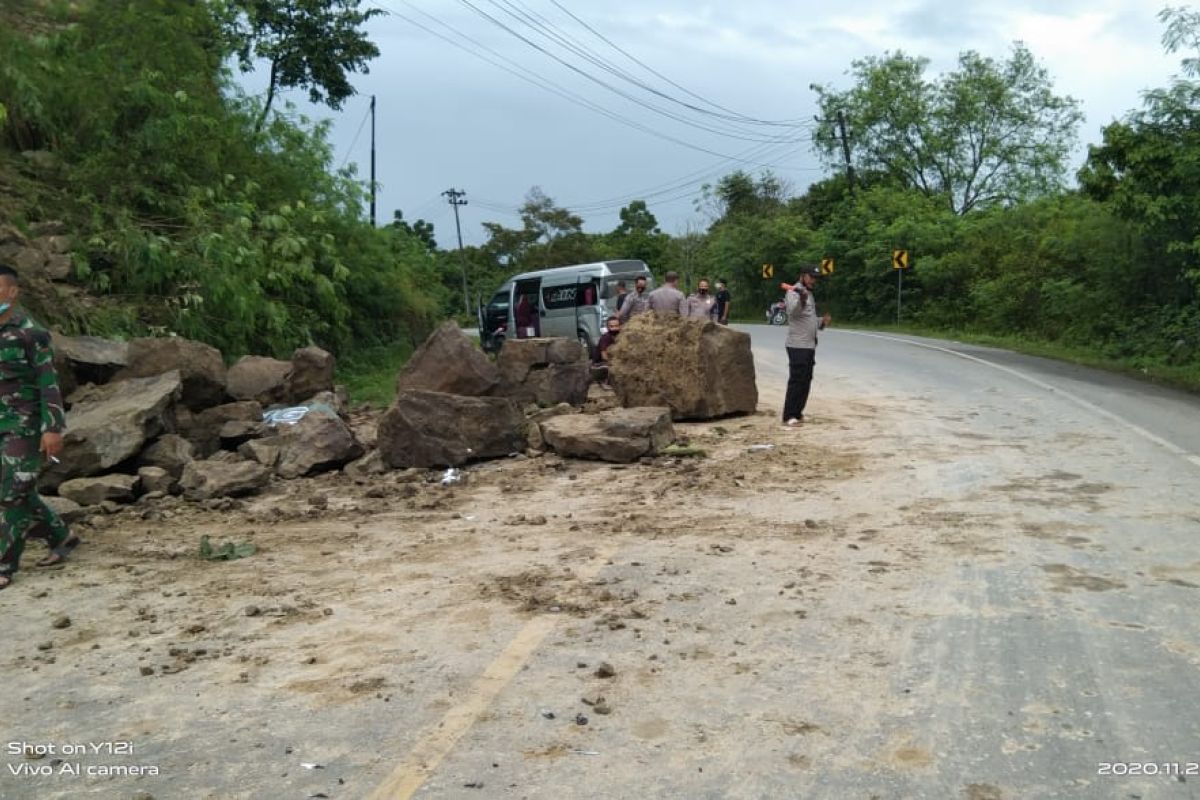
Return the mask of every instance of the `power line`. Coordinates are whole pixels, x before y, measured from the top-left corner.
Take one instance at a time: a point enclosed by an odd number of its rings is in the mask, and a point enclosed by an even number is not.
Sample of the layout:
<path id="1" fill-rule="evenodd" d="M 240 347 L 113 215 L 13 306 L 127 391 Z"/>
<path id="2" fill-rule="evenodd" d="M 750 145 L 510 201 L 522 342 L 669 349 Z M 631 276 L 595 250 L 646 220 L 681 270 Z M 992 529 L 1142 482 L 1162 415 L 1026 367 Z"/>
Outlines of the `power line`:
<path id="1" fill-rule="evenodd" d="M 564 202 L 564 207 L 575 213 L 587 214 L 619 209 L 636 200 L 654 201 L 657 206 L 690 197 L 698 185 L 726 174 L 728 163 L 724 161 L 681 176 L 668 182 L 619 196 L 581 203 Z M 800 148 L 795 147 L 779 150 L 779 146 L 758 145 L 742 155 L 748 157 L 761 150 L 757 158 L 774 158 L 771 162 L 762 165 L 769 167 L 779 167 L 785 158 Z M 491 200 L 486 200 L 476 197 L 474 201 L 477 206 L 488 210 L 515 215 L 519 214 L 519 208 Z M 819 167 L 807 168 L 793 168 L 807 171 L 820 171 Z M 769 155 L 772 150 L 779 151 Z"/>
<path id="2" fill-rule="evenodd" d="M 669 111 L 654 106 L 614 86 L 608 82 L 573 64 L 546 49 L 477 6 L 469 0 L 457 0 L 463 5 L 524 43 L 578 75 L 627 100 L 652 112 L 704 131 L 727 137 L 759 142 L 783 140 L 787 137 L 777 137 L 769 139 L 759 138 L 708 126 Z"/>
<path id="3" fill-rule="evenodd" d="M 601 106 L 569 90 L 560 87 L 536 74 L 529 75 L 527 69 L 431 14 L 416 6 L 408 0 L 400 0 L 401 3 L 493 56 L 494 58 L 472 49 L 416 20 L 375 0 L 375 5 L 439 39 L 527 82 L 558 95 L 571 102 L 634 129 L 686 148 L 724 159 L 737 161 L 753 166 L 768 166 L 719 152 L 675 137 L 627 118 Z"/>
<path id="4" fill-rule="evenodd" d="M 787 127 L 803 127 L 804 121 L 799 119 L 783 120 L 764 120 L 751 117 L 729 109 L 687 89 L 651 67 L 612 41 L 556 0 L 549 0 L 552 4 L 599 39 L 636 64 L 675 88 L 703 103 L 726 113 L 729 119 L 761 125 Z"/>
<path id="5" fill-rule="evenodd" d="M 341 164 L 339 170 L 345 167 L 360 137 L 366 122 L 371 113 L 371 109 L 369 106 L 365 113 L 362 120 Z"/>
<path id="6" fill-rule="evenodd" d="M 493 5 L 545 38 L 610 74 L 639 88 L 646 92 L 699 114 L 712 117 L 726 123 L 760 122 L 736 113 L 718 113 L 670 95 L 651 86 L 597 53 L 579 40 L 518 1 L 515 5 L 511 0 L 487 0 Z M 727 130 L 737 133 L 722 132 L 722 135 L 750 138 L 759 135 L 743 128 L 731 127 Z M 806 124 L 789 124 L 782 126 L 794 129 L 803 128 Z M 509 7 L 502 9 L 500 2 Z M 696 124 L 689 120 L 687 124 Z M 715 129 L 703 128 L 711 131 Z"/>

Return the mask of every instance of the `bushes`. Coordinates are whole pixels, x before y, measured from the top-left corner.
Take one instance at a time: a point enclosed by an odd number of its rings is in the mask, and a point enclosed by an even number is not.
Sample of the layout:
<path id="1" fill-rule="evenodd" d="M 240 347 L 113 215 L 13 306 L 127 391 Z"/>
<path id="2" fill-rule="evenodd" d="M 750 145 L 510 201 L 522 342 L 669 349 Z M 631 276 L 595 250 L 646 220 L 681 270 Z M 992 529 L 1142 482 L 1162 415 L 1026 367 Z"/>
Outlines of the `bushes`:
<path id="1" fill-rule="evenodd" d="M 363 189 L 352 173 L 334 173 L 326 125 L 277 118 L 256 133 L 257 104 L 241 95 L 222 67 L 228 52 L 207 4 L 135 0 L 120 3 L 90 3 L 45 36 L 27 38 L 11 31 L 0 32 L 0 99 L 9 113 L 0 130 L 0 144 L 15 149 L 49 149 L 63 162 L 82 249 L 80 275 L 94 292 L 128 302 L 137 312 L 128 332 L 170 331 L 212 343 L 231 356 L 247 352 L 283 354 L 310 341 L 338 351 L 420 337 L 435 323 L 441 290 L 428 278 L 433 257 L 403 229 L 376 230 L 363 221 Z M 74 327 L 92 328 L 86 319 Z"/>

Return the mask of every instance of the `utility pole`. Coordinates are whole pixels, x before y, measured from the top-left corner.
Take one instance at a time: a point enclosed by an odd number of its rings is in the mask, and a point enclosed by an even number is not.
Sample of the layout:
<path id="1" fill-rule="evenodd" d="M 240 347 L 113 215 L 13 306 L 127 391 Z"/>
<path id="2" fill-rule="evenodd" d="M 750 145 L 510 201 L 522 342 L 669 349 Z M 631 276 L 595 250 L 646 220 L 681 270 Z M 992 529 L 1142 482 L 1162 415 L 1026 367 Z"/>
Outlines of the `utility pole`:
<path id="1" fill-rule="evenodd" d="M 855 176 L 853 167 L 851 163 L 851 159 L 844 112 L 840 108 L 837 112 L 837 121 L 847 173 L 847 177 L 850 193 L 853 194 L 855 190 Z"/>
<path id="2" fill-rule="evenodd" d="M 471 315 L 471 310 L 469 298 L 465 255 L 463 251 L 463 246 L 459 213 L 459 206 L 469 203 L 465 198 L 466 191 L 452 188 L 442 192 L 454 209 L 455 220 L 462 273 L 462 279 L 464 299 L 464 309 L 466 314 Z"/>
<path id="3" fill-rule="evenodd" d="M 814 120 L 819 124 L 837 123 L 834 132 L 835 137 L 840 140 L 846 170 L 849 192 L 853 195 L 855 188 L 855 173 L 852 165 L 844 111 L 840 109 L 836 112 L 836 120 L 825 119 L 820 116 L 814 116 Z"/>
<path id="4" fill-rule="evenodd" d="M 376 130 L 375 123 L 376 96 L 372 94 L 370 103 L 371 125 L 370 172 L 370 221 L 373 228 L 376 226 L 376 158 L 375 135 Z"/>

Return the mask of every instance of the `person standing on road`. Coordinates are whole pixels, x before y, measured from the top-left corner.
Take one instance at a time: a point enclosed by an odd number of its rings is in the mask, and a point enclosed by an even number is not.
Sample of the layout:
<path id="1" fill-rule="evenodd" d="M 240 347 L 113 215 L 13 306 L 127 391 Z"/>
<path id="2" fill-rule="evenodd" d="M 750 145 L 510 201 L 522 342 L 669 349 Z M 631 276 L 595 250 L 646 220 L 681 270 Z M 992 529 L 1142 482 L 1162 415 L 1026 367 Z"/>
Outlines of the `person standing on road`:
<path id="1" fill-rule="evenodd" d="M 804 419 L 803 413 L 809 396 L 815 361 L 815 350 L 817 346 L 817 333 L 830 324 L 831 318 L 828 313 L 818 318 L 813 288 L 820 271 L 816 266 L 804 267 L 795 285 L 787 289 L 785 304 L 788 317 L 788 334 L 785 344 L 789 365 L 789 376 L 782 416 L 785 426 L 790 428 L 800 425 Z"/>
<path id="2" fill-rule="evenodd" d="M 710 293 L 708 280 L 703 278 L 698 281 L 696 292 L 686 298 L 684 316 L 688 318 L 706 320 L 711 319 L 716 300 Z"/>
<path id="3" fill-rule="evenodd" d="M 674 271 L 668 271 L 664 277 L 664 285 L 651 292 L 648 299 L 650 310 L 661 313 L 686 316 L 686 299 L 682 292 L 677 288 L 678 273 Z"/>
<path id="4" fill-rule="evenodd" d="M 731 303 L 731 295 L 728 289 L 726 280 L 722 279 L 718 279 L 716 283 L 716 289 L 715 302 L 713 308 L 713 320 L 719 324 L 724 325 L 728 325 L 728 320 Z"/>
<path id="5" fill-rule="evenodd" d="M 37 564 L 47 566 L 64 561 L 71 549 L 79 543 L 56 513 L 47 506 L 38 494 L 36 484 L 43 457 L 53 460 L 62 451 L 65 416 L 62 396 L 54 366 L 49 333 L 15 306 L 19 292 L 18 274 L 10 267 L 0 264 L 0 590 L 10 585 L 17 571 L 27 538 L 32 537 L 45 538 L 51 553 Z"/>
<path id="6" fill-rule="evenodd" d="M 619 308 L 617 316 L 622 324 L 626 323 L 631 317 L 649 310 L 649 295 L 646 291 L 647 281 L 645 277 L 639 276 L 635 281 L 635 293 L 626 295 Z"/>
<path id="7" fill-rule="evenodd" d="M 615 311 L 619 312 L 621 309 L 624 302 L 627 298 L 627 286 L 625 280 L 618 280 L 615 285 L 616 294 Z"/>

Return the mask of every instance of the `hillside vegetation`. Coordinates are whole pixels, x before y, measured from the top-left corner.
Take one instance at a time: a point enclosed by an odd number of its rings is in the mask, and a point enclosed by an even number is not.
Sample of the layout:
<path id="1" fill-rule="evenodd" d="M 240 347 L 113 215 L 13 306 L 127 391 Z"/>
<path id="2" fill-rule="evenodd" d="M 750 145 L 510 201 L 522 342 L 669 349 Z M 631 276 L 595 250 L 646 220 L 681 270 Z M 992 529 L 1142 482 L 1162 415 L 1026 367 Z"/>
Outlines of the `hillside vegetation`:
<path id="1" fill-rule="evenodd" d="M 25 230 L 41 220 L 64 220 L 74 235 L 75 291 L 34 299 L 44 318 L 68 331 L 119 335 L 172 332 L 210 342 L 232 356 L 251 351 L 279 354 L 313 341 L 362 366 L 381 395 L 396 361 L 442 317 L 465 313 L 461 280 L 466 272 L 470 305 L 516 271 L 608 258 L 642 258 L 659 274 L 678 269 L 689 289 L 699 277 L 729 280 L 736 318 L 757 320 L 801 266 L 832 258 L 835 273 L 821 286 L 822 303 L 839 323 L 896 324 L 895 249 L 909 252 L 901 324 L 926 332 L 984 338 L 1126 369 L 1200 389 L 1200 84 L 1197 80 L 1200 16 L 1184 8 L 1163 11 L 1165 48 L 1182 53 L 1181 76 L 1141 98 L 1141 108 L 1106 127 L 1076 176 L 1067 169 L 1082 113 L 1077 101 L 1055 93 L 1051 77 L 1019 43 L 1002 59 L 964 51 L 955 70 L 930 76 L 927 60 L 895 52 L 852 62 L 847 87 L 816 86 L 823 120 L 846 119 L 845 139 L 833 124 L 820 125 L 812 142 L 831 175 L 798 193 L 772 173 L 734 172 L 702 190 L 695 203 L 704 225 L 674 236 L 662 231 L 647 201 L 631 201 L 609 233 L 584 232 L 582 218 L 533 186 L 513 228 L 485 222 L 486 242 L 460 252 L 439 246 L 432 225 L 396 214 L 392 224 L 377 230 L 364 221 L 364 181 L 352 172 L 335 169 L 324 125 L 245 94 L 231 77 L 234 67 L 275 56 L 281 77 L 334 107 L 352 89 L 344 78 L 376 52 L 366 39 L 315 36 L 298 50 L 245 38 L 254 13 L 304 7 L 357 9 L 358 0 L 310 0 L 289 4 L 220 0 L 56 4 L 34 0 L 9 0 L 0 14 L 0 221 Z M 341 61 L 301 63 L 326 40 L 350 43 Z M 323 95 L 307 83 L 331 72 L 334 76 Z"/>
<path id="2" fill-rule="evenodd" d="M 75 278 L 94 299 L 71 304 L 40 303 L 45 320 L 73 332 L 116 334 L 171 332 L 212 343 L 231 355 L 252 352 L 282 354 L 311 341 L 339 352 L 421 337 L 439 315 L 441 303 L 432 256 L 418 240 L 399 228 L 374 229 L 364 221 L 362 181 L 334 167 L 324 125 L 277 113 L 257 130 L 262 104 L 240 92 L 226 66 L 233 52 L 210 3 L 163 0 L 55 5 L 18 0 L 5 4 L 6 24 L 0 27 L 0 100 L 6 115 L 0 134 L 0 178 L 6 190 L 0 220 L 21 228 L 43 220 L 64 220 L 74 237 Z"/>

